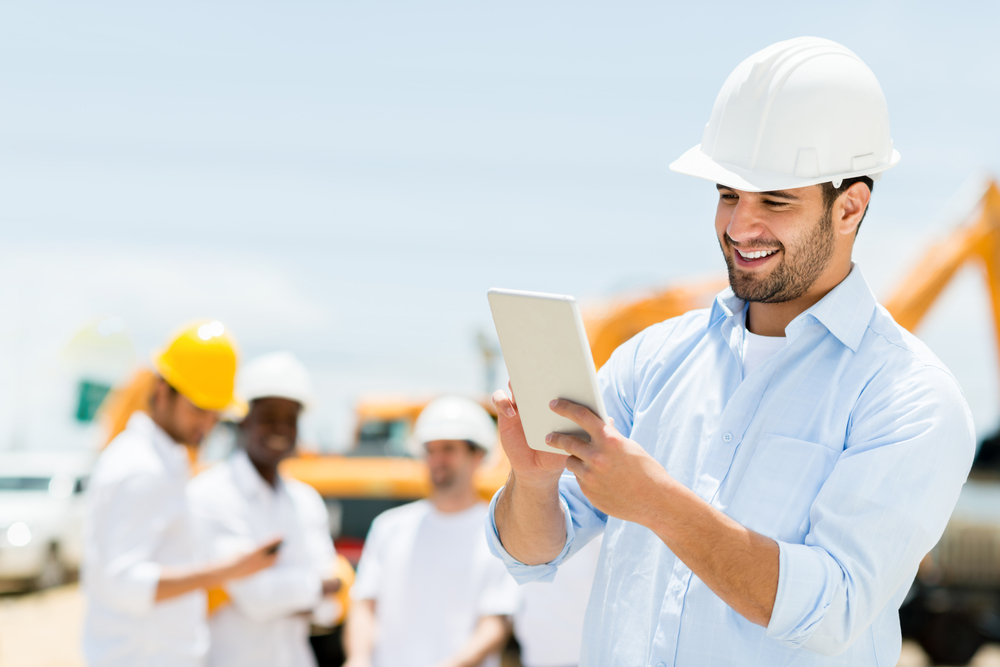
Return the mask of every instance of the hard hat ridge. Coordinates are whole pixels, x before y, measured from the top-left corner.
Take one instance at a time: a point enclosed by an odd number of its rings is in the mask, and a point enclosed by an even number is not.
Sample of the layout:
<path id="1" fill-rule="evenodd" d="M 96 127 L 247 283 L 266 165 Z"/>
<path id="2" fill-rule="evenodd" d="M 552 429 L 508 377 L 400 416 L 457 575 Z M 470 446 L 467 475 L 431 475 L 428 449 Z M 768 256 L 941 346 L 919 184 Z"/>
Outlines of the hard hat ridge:
<path id="1" fill-rule="evenodd" d="M 834 41 L 813 37 L 804 37 L 773 44 L 743 61 L 727 79 L 717 97 L 700 143 L 671 164 L 671 169 L 746 191 L 782 190 L 866 175 L 875 179 L 900 160 L 890 138 L 887 105 L 876 77 L 856 54 Z"/>

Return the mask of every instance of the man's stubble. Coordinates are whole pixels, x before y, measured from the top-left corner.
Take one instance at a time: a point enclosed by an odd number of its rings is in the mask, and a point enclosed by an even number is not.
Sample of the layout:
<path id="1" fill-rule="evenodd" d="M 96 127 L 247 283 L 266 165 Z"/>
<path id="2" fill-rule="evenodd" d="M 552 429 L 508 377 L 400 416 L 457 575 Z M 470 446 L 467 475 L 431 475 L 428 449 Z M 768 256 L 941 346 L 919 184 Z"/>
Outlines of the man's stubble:
<path id="1" fill-rule="evenodd" d="M 834 252 L 834 234 L 831 208 L 827 208 L 815 227 L 797 246 L 795 255 L 790 257 L 784 245 L 778 244 L 783 256 L 779 265 L 763 278 L 757 278 L 750 273 L 739 269 L 723 244 L 731 246 L 727 234 L 720 242 L 727 268 L 730 286 L 737 297 L 747 302 L 776 303 L 791 301 L 800 297 L 814 284 L 828 264 Z"/>

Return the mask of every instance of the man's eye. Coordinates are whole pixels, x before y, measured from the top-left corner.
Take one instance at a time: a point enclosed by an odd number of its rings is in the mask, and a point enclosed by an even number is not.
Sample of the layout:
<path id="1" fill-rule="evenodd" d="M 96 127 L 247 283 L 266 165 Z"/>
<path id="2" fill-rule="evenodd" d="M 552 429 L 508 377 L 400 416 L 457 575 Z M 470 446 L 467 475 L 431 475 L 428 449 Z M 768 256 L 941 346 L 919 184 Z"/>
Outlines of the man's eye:
<path id="1" fill-rule="evenodd" d="M 720 193 L 721 199 L 728 202 L 734 202 L 738 200 L 738 196 L 734 194 L 730 193 Z"/>
<path id="2" fill-rule="evenodd" d="M 764 200 L 764 204 L 768 206 L 775 207 L 784 207 L 788 206 L 788 202 L 781 202 L 770 200 Z"/>

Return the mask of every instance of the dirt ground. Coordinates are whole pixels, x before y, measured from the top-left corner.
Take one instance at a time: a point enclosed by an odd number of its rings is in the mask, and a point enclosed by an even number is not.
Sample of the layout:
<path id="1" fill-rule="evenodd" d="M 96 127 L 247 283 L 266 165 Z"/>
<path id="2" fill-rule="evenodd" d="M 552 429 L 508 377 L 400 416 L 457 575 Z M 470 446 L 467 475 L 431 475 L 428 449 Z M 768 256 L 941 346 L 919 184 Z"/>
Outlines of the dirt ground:
<path id="1" fill-rule="evenodd" d="M 0 664 L 4 667 L 85 667 L 80 650 L 80 635 L 84 604 L 77 584 L 73 584 L 26 595 L 7 594 L 0 596 Z"/>
<path id="2" fill-rule="evenodd" d="M 0 594 L 0 664 L 4 667 L 85 667 L 80 650 L 80 634 L 84 605 L 83 598 L 76 583 L 42 592 L 22 595 L 12 594 Z M 905 642 L 898 667 L 930 667 L 926 654 L 913 642 Z M 971 662 L 969 667 L 1000 667 L 1000 645 L 988 645 L 983 647 Z M 518 663 L 505 660 L 505 665 Z"/>

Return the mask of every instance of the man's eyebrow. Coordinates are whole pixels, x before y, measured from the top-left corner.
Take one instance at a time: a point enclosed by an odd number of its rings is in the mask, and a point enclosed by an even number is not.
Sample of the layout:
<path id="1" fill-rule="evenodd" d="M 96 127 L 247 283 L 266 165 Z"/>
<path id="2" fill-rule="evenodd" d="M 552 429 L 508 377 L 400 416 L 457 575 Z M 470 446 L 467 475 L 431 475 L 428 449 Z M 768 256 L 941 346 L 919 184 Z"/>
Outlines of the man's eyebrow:
<path id="1" fill-rule="evenodd" d="M 766 191 L 757 193 L 762 196 L 787 199 L 794 200 L 799 200 L 800 198 L 785 191 Z"/>
<path id="2" fill-rule="evenodd" d="M 763 192 L 754 193 L 762 196 L 786 199 L 797 201 L 801 198 L 791 194 L 787 191 L 765 191 Z M 731 187 L 720 184 L 716 184 L 717 190 L 734 190 Z"/>

